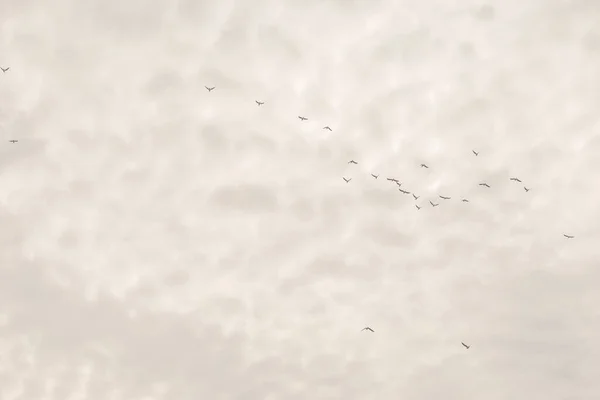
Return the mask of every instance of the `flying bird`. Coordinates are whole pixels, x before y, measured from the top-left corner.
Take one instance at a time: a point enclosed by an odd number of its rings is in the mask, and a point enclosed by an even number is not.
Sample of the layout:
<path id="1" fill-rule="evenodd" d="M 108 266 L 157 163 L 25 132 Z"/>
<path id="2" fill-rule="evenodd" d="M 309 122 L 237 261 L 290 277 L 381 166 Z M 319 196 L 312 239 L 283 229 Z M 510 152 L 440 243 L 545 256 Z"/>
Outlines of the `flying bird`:
<path id="1" fill-rule="evenodd" d="M 511 181 L 515 181 L 520 183 L 523 182 L 519 179 L 515 177 L 510 178 Z"/>
<path id="2" fill-rule="evenodd" d="M 446 200 L 452 199 L 449 197 L 447 197 L 439 195 L 440 198 Z"/>
<path id="3" fill-rule="evenodd" d="M 6 72 L 10 69 L 10 67 L 4 68 L 0 67 L 0 68 L 4 74 Z"/>
<path id="4" fill-rule="evenodd" d="M 419 210 L 422 208 L 420 207 L 419 206 L 415 204 L 415 207 Z"/>
<path id="5" fill-rule="evenodd" d="M 395 182 L 399 188 L 400 186 L 401 188 L 402 183 L 398 181 L 395 181 Z"/>
<path id="6" fill-rule="evenodd" d="M 564 234 L 563 234 L 563 236 L 569 239 L 575 238 L 573 237 L 575 236 L 571 236 Z"/>
<path id="7" fill-rule="evenodd" d="M 473 150 L 472 151 L 475 156 L 478 156 L 479 153 Z"/>
<path id="8" fill-rule="evenodd" d="M 489 188 L 491 187 L 486 183 L 480 183 L 479 186 L 483 186 Z"/>
<path id="9" fill-rule="evenodd" d="M 256 104 L 259 106 L 263 105 L 265 103 L 263 102 L 262 102 L 255 100 Z"/>
<path id="10" fill-rule="evenodd" d="M 416 196 L 414 193 L 412 194 L 415 200 L 417 200 L 421 197 L 420 196 Z"/>
<path id="11" fill-rule="evenodd" d="M 462 202 L 469 202 L 469 200 L 467 199 L 462 199 Z"/>
<path id="12" fill-rule="evenodd" d="M 366 327 L 362 329 L 361 332 L 367 330 L 374 333 L 374 329 L 373 331 L 370 327 Z"/>
<path id="13" fill-rule="evenodd" d="M 299 119 L 303 121 L 306 121 L 308 118 L 302 116 L 298 116 Z"/>
<path id="14" fill-rule="evenodd" d="M 410 192 L 400 189 L 399 190 L 399 191 L 405 194 L 412 194 Z"/>
<path id="15" fill-rule="evenodd" d="M 439 203 L 437 204 L 435 204 L 431 201 L 429 201 L 432 206 L 435 207 L 439 205 Z"/>
<path id="16" fill-rule="evenodd" d="M 205 86 L 206 89 L 210 92 L 216 88 L 214 87 L 209 87 Z"/>
<path id="17" fill-rule="evenodd" d="M 19 140 L 11 139 L 13 140 L 9 140 L 9 142 L 13 143 L 17 143 L 18 141 Z"/>
<path id="18" fill-rule="evenodd" d="M 352 179 L 353 178 L 346 179 L 344 176 L 343 178 L 346 183 L 349 183 Z"/>
<path id="19" fill-rule="evenodd" d="M 387 180 L 393 182 L 398 183 L 398 180 L 394 178 L 386 178 Z"/>
<path id="20" fill-rule="evenodd" d="M 524 190 L 527 192 L 531 190 L 530 188 L 524 187 Z"/>
<path id="21" fill-rule="evenodd" d="M 464 344 L 466 343 L 461 342 L 462 345 L 467 349 L 469 349 L 471 346 Z"/>
<path id="22" fill-rule="evenodd" d="M 376 179 L 378 179 L 379 175 L 372 174 L 370 175 Z"/>
<path id="23" fill-rule="evenodd" d="M 324 130 L 327 130 L 332 131 L 332 129 L 328 126 L 323 127 Z"/>
<path id="24" fill-rule="evenodd" d="M 424 168 L 430 168 L 425 164 L 421 164 L 421 167 Z"/>
<path id="25" fill-rule="evenodd" d="M 352 160 L 351 160 L 347 163 L 350 164 L 358 164 L 356 161 Z"/>

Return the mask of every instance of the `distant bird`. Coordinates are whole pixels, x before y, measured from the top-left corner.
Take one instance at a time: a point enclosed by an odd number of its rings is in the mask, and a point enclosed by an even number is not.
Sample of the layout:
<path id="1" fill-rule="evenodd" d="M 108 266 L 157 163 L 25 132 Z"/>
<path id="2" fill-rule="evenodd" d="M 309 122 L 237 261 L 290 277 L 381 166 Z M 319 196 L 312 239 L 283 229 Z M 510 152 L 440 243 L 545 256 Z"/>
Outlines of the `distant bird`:
<path id="1" fill-rule="evenodd" d="M 358 164 L 356 161 L 352 160 L 351 160 L 347 163 L 350 164 Z"/>
<path id="2" fill-rule="evenodd" d="M 479 153 L 473 150 L 472 151 L 475 156 L 478 156 Z"/>
<path id="3" fill-rule="evenodd" d="M 346 183 L 349 183 L 352 179 L 353 178 L 346 179 L 344 176 L 343 178 Z"/>
<path id="4" fill-rule="evenodd" d="M 303 121 L 306 121 L 308 118 L 302 116 L 298 116 L 299 119 Z"/>
<path id="5" fill-rule="evenodd" d="M 414 199 L 417 200 L 421 197 L 420 196 L 416 196 L 414 193 L 412 194 Z"/>
<path id="6" fill-rule="evenodd" d="M 515 181 L 521 183 L 523 182 L 519 179 L 514 177 L 509 179 L 512 181 Z"/>
<path id="7" fill-rule="evenodd" d="M 486 183 L 480 183 L 479 186 L 483 186 L 489 188 L 491 187 Z"/>
<path id="8" fill-rule="evenodd" d="M 462 202 L 469 202 L 469 200 L 467 199 L 462 199 Z"/>
<path id="9" fill-rule="evenodd" d="M 422 208 L 420 207 L 419 206 L 415 204 L 415 207 L 419 210 Z"/>
<path id="10" fill-rule="evenodd" d="M 386 178 L 387 180 L 393 182 L 398 183 L 398 180 L 394 178 Z"/>
<path id="11" fill-rule="evenodd" d="M 366 327 L 362 329 L 361 332 L 367 330 L 374 333 L 374 329 L 373 331 L 370 327 Z"/>
<path id="12" fill-rule="evenodd" d="M 430 168 L 425 164 L 421 164 L 421 167 L 424 168 Z"/>
<path id="13" fill-rule="evenodd" d="M 429 201 L 432 206 L 435 207 L 439 205 L 439 203 L 437 204 L 435 204 L 431 201 Z"/>
<path id="14" fill-rule="evenodd" d="M 528 192 L 532 189 L 525 187 L 524 187 L 524 189 L 527 193 Z"/>
<path id="15" fill-rule="evenodd" d="M 411 194 L 411 193 L 402 189 L 399 189 L 399 191 L 405 194 Z"/>
<path id="16" fill-rule="evenodd" d="M 575 238 L 573 237 L 575 236 L 571 236 L 564 234 L 563 234 L 563 236 L 569 239 Z"/>
<path id="17" fill-rule="evenodd" d="M 466 343 L 461 342 L 462 345 L 467 349 L 468 349 L 472 346 L 468 345 L 464 344 Z"/>
<path id="18" fill-rule="evenodd" d="M 13 143 L 17 143 L 19 141 L 17 140 L 11 139 L 13 140 L 9 140 L 9 142 Z"/>
<path id="19" fill-rule="evenodd" d="M 379 175 L 372 174 L 370 175 L 376 179 L 378 179 Z"/>
<path id="20" fill-rule="evenodd" d="M 324 130 L 327 130 L 332 131 L 332 129 L 328 126 L 323 127 Z"/>
<path id="21" fill-rule="evenodd" d="M 446 197 L 439 195 L 440 198 L 446 200 L 452 199 L 450 197 Z"/>
<path id="22" fill-rule="evenodd" d="M 206 89 L 210 92 L 216 88 L 214 87 L 209 87 L 205 86 Z"/>
<path id="23" fill-rule="evenodd" d="M 259 106 L 263 105 L 265 103 L 263 102 L 262 102 L 255 100 L 256 104 Z"/>
<path id="24" fill-rule="evenodd" d="M 395 182 L 399 188 L 400 186 L 401 188 L 402 183 L 398 181 L 395 181 Z"/>
<path id="25" fill-rule="evenodd" d="M 4 68 L 0 67 L 0 68 L 4 74 L 6 72 L 10 69 L 10 67 Z"/>

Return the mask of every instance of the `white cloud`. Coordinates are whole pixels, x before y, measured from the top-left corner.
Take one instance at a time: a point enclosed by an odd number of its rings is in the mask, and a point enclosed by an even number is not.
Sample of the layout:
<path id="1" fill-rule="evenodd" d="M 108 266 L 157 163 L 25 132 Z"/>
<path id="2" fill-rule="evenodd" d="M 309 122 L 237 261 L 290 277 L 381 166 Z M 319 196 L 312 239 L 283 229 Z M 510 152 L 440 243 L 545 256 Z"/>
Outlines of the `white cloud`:
<path id="1" fill-rule="evenodd" d="M 375 399 L 486 398 L 596 399 L 600 393 L 595 364 L 600 355 L 597 282 L 600 278 L 598 169 L 600 84 L 600 7 L 586 1 L 407 2 L 290 1 L 220 2 L 193 1 L 141 3 L 62 0 L 54 2 L 5 2 L 0 11 L 0 65 L 11 69 L 0 76 L 0 316 L 0 390 L 2 399 Z M 386 177 L 395 177 L 420 199 L 400 193 Z M 374 334 L 359 331 L 368 324 Z M 523 184 L 507 180 L 517 175 Z"/>

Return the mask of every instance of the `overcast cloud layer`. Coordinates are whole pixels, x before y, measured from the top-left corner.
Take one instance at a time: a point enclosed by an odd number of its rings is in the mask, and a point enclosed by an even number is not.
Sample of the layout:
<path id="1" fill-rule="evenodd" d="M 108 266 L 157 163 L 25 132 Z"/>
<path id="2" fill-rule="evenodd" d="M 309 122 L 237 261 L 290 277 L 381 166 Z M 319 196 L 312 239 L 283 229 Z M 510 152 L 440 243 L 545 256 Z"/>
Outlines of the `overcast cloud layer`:
<path id="1" fill-rule="evenodd" d="M 375 399 L 594 400 L 600 399 L 600 291 L 600 3 L 595 0 L 458 0 L 274 0 L 84 1 L 0 0 L 0 66 L 11 68 L 0 76 L 0 392 L 1 400 Z M 387 177 L 396 178 L 420 199 L 401 193 Z M 376 333 L 359 331 L 370 325 Z"/>

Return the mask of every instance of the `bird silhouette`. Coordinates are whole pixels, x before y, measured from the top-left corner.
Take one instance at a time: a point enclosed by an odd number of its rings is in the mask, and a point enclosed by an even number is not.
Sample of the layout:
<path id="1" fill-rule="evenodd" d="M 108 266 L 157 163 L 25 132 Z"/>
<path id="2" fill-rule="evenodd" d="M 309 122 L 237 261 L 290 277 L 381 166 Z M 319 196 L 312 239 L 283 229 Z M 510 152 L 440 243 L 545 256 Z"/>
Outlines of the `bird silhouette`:
<path id="1" fill-rule="evenodd" d="M 430 168 L 425 164 L 421 164 L 421 167 L 424 168 Z"/>
<path id="2" fill-rule="evenodd" d="M 361 332 L 366 330 L 374 333 L 374 330 L 369 327 L 366 327 L 362 329 Z"/>
<path id="3" fill-rule="evenodd" d="M 400 189 L 398 190 L 404 194 L 411 194 L 411 193 L 402 189 Z"/>
<path id="4" fill-rule="evenodd" d="M 352 160 L 351 160 L 347 163 L 350 164 L 358 164 L 356 161 Z"/>
<path id="5" fill-rule="evenodd" d="M 431 201 L 429 201 L 433 208 L 434 207 L 435 207 L 439 205 L 439 203 L 437 204 L 435 204 Z"/>
<path id="6" fill-rule="evenodd" d="M 515 177 L 510 178 L 511 181 L 515 181 L 521 183 L 523 182 L 519 179 Z"/>
<path id="7" fill-rule="evenodd" d="M 421 197 L 420 196 L 416 196 L 414 193 L 412 194 L 415 200 L 417 200 Z"/>
<path id="8" fill-rule="evenodd" d="M 332 129 L 328 126 L 323 127 L 324 130 L 327 130 L 332 131 Z"/>
<path id="9" fill-rule="evenodd" d="M 478 156 L 479 153 L 473 150 L 472 151 L 475 156 Z"/>
<path id="10" fill-rule="evenodd" d="M 18 141 L 19 140 L 11 139 L 13 140 L 9 140 L 9 142 L 13 143 L 17 143 Z"/>
<path id="11" fill-rule="evenodd" d="M 468 349 L 472 346 L 468 345 L 464 344 L 466 343 L 461 342 L 462 345 L 467 349 Z"/>
<path id="12" fill-rule="evenodd" d="M 563 234 L 563 236 L 569 239 L 575 238 L 573 237 L 575 236 L 571 236 L 564 234 Z"/>
<path id="13" fill-rule="evenodd" d="M 387 180 L 393 182 L 398 183 L 398 180 L 394 178 L 386 178 Z"/>
<path id="14" fill-rule="evenodd" d="M 532 189 L 525 187 L 524 187 L 524 189 L 527 193 L 528 192 Z"/>
<path id="15" fill-rule="evenodd" d="M 415 207 L 419 210 L 422 208 L 420 207 L 419 206 L 415 204 Z"/>
<path id="16" fill-rule="evenodd" d="M 263 105 L 265 103 L 263 102 L 262 102 L 255 100 L 256 104 L 259 106 Z"/>
<path id="17" fill-rule="evenodd" d="M 440 198 L 446 200 L 452 199 L 449 197 L 447 197 L 439 195 Z"/>
<path id="18" fill-rule="evenodd" d="M 299 119 L 303 121 L 305 121 L 309 119 L 307 118 L 302 116 L 298 116 Z"/>
<path id="19" fill-rule="evenodd" d="M 210 92 L 216 88 L 214 87 L 209 87 L 205 86 L 206 89 Z"/>
<path id="20" fill-rule="evenodd" d="M 346 179 L 344 176 L 343 178 L 346 183 L 349 183 L 352 179 L 353 178 Z"/>
<path id="21" fill-rule="evenodd" d="M 379 175 L 372 174 L 370 175 L 376 179 L 378 179 Z"/>
<path id="22" fill-rule="evenodd" d="M 4 74 L 6 72 L 10 69 L 10 67 L 4 68 L 0 67 L 0 68 Z"/>
<path id="23" fill-rule="evenodd" d="M 486 183 L 480 183 L 479 186 L 483 186 L 489 188 L 491 187 Z"/>
<path id="24" fill-rule="evenodd" d="M 467 199 L 462 199 L 462 202 L 469 202 L 469 200 Z"/>

